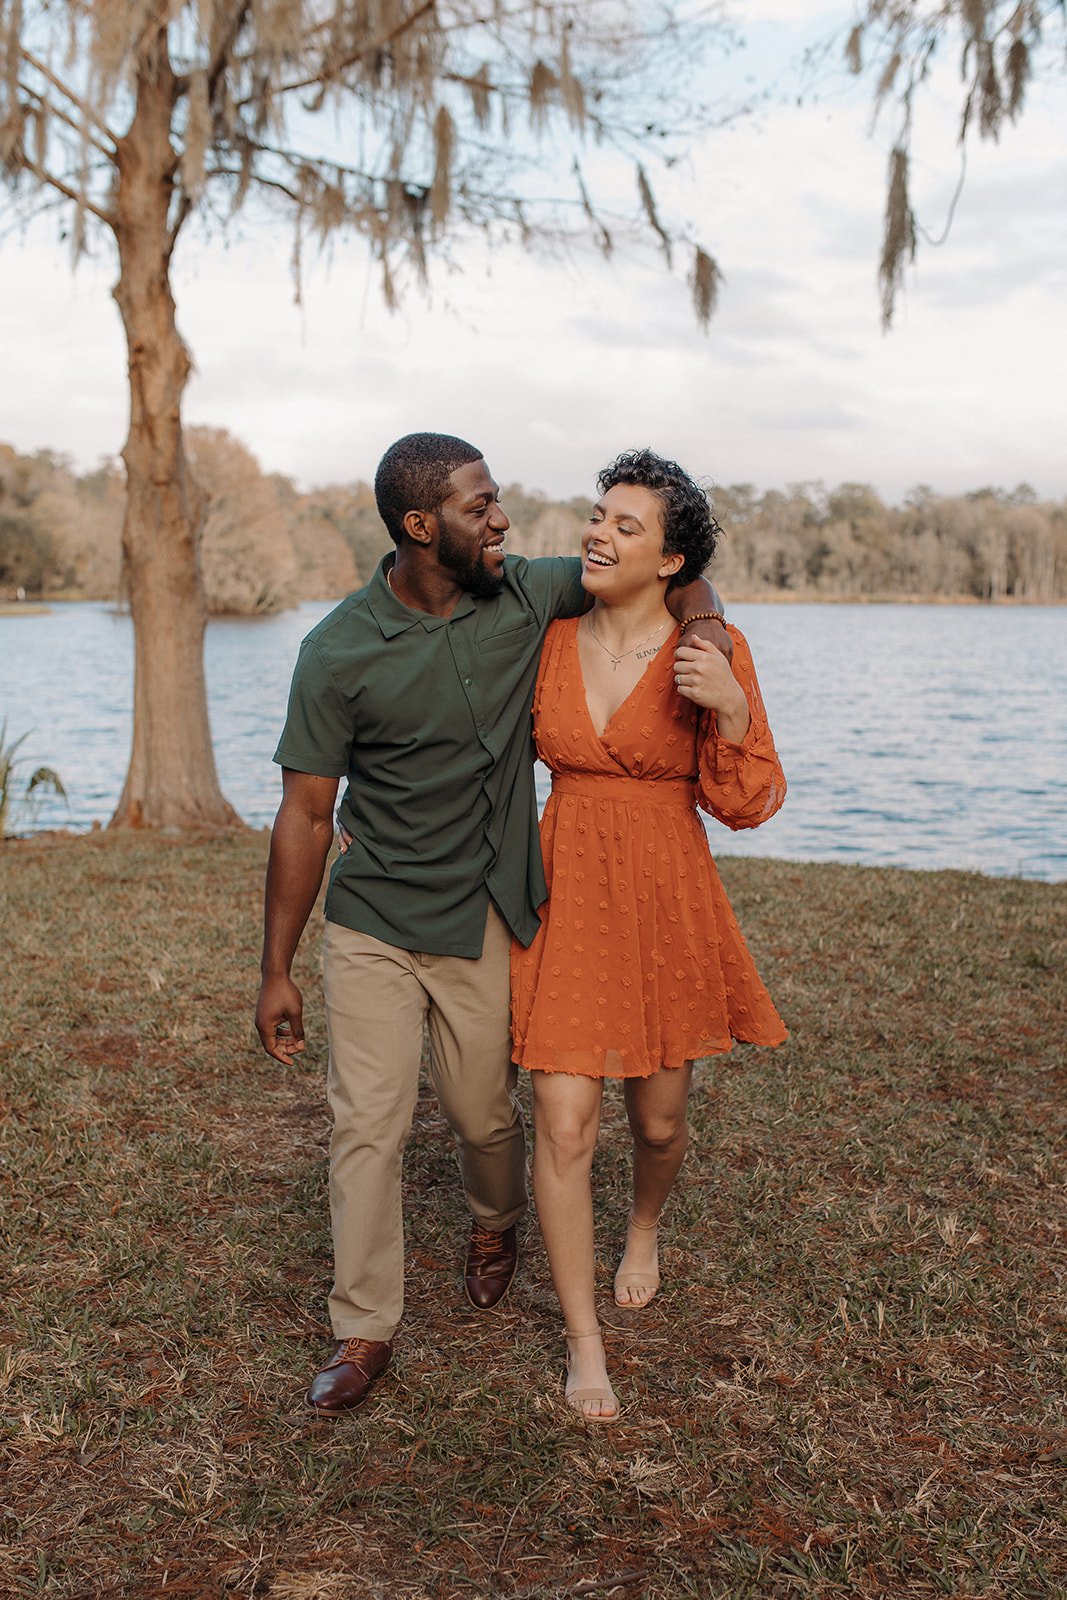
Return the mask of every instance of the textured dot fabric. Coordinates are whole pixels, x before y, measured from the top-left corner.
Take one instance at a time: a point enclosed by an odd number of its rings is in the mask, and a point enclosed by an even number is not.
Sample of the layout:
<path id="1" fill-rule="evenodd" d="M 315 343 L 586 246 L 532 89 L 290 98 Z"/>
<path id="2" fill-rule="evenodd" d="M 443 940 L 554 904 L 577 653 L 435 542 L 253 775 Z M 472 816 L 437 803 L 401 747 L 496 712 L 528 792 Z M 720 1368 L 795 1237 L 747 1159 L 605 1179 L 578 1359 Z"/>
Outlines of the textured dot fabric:
<path id="1" fill-rule="evenodd" d="M 553 787 L 540 824 L 549 895 L 538 932 L 529 948 L 513 943 L 511 961 L 514 1057 L 523 1068 L 606 1077 L 638 1077 L 730 1050 L 734 1040 L 777 1046 L 788 1034 L 755 968 L 714 865 L 698 805 L 732 829 L 756 827 L 781 807 L 786 789 L 747 643 L 732 625 L 734 674 L 745 691 L 752 721 L 742 744 L 718 738 L 714 717 L 676 694 L 672 667 L 679 631 L 668 638 L 600 737 L 588 711 L 577 646 L 577 619 L 554 622 L 547 635 L 534 697 L 534 732 L 539 755 L 552 773 Z"/>

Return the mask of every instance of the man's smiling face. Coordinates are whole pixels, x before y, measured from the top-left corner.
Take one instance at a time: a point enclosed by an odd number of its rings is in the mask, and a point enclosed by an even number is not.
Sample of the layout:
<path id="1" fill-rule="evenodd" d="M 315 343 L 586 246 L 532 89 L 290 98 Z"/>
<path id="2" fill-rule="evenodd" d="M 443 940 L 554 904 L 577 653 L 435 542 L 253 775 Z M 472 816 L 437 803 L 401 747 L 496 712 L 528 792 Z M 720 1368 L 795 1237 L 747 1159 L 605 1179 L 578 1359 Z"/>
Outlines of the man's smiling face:
<path id="1" fill-rule="evenodd" d="M 436 514 L 438 525 L 437 555 L 440 563 L 466 592 L 477 598 L 490 598 L 500 593 L 504 585 L 504 537 L 510 524 L 499 502 L 499 489 L 483 459 L 455 469 L 449 480 L 453 489 Z"/>

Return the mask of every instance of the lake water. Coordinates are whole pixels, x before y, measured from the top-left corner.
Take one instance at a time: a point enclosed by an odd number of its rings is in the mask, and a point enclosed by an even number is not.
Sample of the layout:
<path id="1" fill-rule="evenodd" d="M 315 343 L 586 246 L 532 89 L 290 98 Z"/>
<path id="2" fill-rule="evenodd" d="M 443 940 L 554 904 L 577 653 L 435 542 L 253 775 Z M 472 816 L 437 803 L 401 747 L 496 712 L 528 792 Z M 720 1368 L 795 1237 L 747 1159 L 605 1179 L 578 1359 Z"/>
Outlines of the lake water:
<path id="1" fill-rule="evenodd" d="M 1051 880 L 1067 880 L 1067 612 L 1061 608 L 736 604 L 729 613 L 750 639 L 790 790 L 784 810 L 756 833 L 736 834 L 708 822 L 715 853 L 931 868 L 951 867 Z M 95 818 L 106 822 L 120 792 L 128 755 L 132 677 L 132 632 L 128 618 L 101 604 L 55 605 L 48 615 L 0 617 L 0 722 L 7 717 L 9 738 L 25 732 L 23 776 L 41 762 L 56 767 L 68 789 L 69 808 L 50 798 L 38 811 L 36 827 L 88 827 Z M 289 678 L 299 640 L 329 606 L 318 602 L 271 618 L 212 621 L 206 647 L 212 722 L 224 793 L 250 824 L 269 824 L 279 799 L 280 777 L 270 760 L 284 715 Z"/>

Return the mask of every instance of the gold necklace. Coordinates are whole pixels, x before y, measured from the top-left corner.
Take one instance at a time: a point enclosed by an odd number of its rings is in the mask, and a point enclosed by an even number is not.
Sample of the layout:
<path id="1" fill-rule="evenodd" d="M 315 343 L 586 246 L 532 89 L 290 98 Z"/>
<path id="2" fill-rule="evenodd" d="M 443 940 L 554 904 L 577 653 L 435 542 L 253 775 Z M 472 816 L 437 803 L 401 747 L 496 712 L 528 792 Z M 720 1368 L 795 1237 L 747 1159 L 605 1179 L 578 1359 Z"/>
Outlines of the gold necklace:
<path id="1" fill-rule="evenodd" d="M 659 634 L 668 626 L 668 622 L 663 623 L 652 633 L 629 649 L 617 655 L 610 650 L 600 638 L 592 624 L 591 616 L 587 615 L 585 619 L 589 631 L 594 639 L 611 659 L 613 671 L 617 670 L 619 663 L 628 656 L 635 653 Z"/>

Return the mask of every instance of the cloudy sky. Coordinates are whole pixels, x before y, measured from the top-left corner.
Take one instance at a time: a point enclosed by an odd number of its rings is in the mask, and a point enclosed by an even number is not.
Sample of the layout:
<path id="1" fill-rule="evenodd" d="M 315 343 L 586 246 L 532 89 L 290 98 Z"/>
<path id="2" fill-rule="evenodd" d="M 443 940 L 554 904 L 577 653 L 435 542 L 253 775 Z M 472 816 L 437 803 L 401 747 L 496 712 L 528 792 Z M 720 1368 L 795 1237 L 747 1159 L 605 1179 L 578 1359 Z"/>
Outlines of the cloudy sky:
<path id="1" fill-rule="evenodd" d="M 228 428 L 255 451 L 265 469 L 288 473 L 302 486 L 368 477 L 391 439 L 416 427 L 458 432 L 480 443 L 498 477 L 560 496 L 588 492 L 596 468 L 621 448 L 648 442 L 711 480 L 771 487 L 801 480 L 867 481 L 893 499 L 920 482 L 945 492 L 1028 481 L 1044 496 L 1066 496 L 1067 224 L 1063 79 L 1032 90 L 1023 119 L 995 145 L 975 147 L 949 241 L 920 251 L 891 335 L 880 333 L 876 272 L 890 122 L 871 128 L 869 92 L 833 64 L 813 79 L 795 69 L 805 46 L 841 26 L 849 0 L 735 0 L 745 48 L 708 65 L 708 90 L 735 102 L 759 84 L 777 87 L 757 112 L 709 135 L 657 186 L 664 214 L 689 219 L 727 277 L 719 310 L 706 336 L 694 326 L 681 262 L 670 276 L 653 249 L 621 249 L 609 265 L 591 254 L 555 261 L 463 247 L 451 268 L 435 271 L 430 301 L 413 294 L 393 316 L 379 305 L 376 274 L 358 243 L 307 270 L 303 307 L 294 306 L 288 266 L 292 239 L 280 223 L 244 219 L 238 240 L 184 237 L 174 270 L 181 327 L 196 361 L 186 420 Z M 55 447 L 85 469 L 121 447 L 126 422 L 124 342 L 109 291 L 115 267 L 104 243 L 72 274 L 52 215 L 19 238 L 0 232 L 0 325 L 4 370 L 0 438 L 22 450 Z M 940 234 L 960 170 L 954 139 L 958 87 L 949 71 L 924 105 L 912 182 L 921 223 Z"/>

